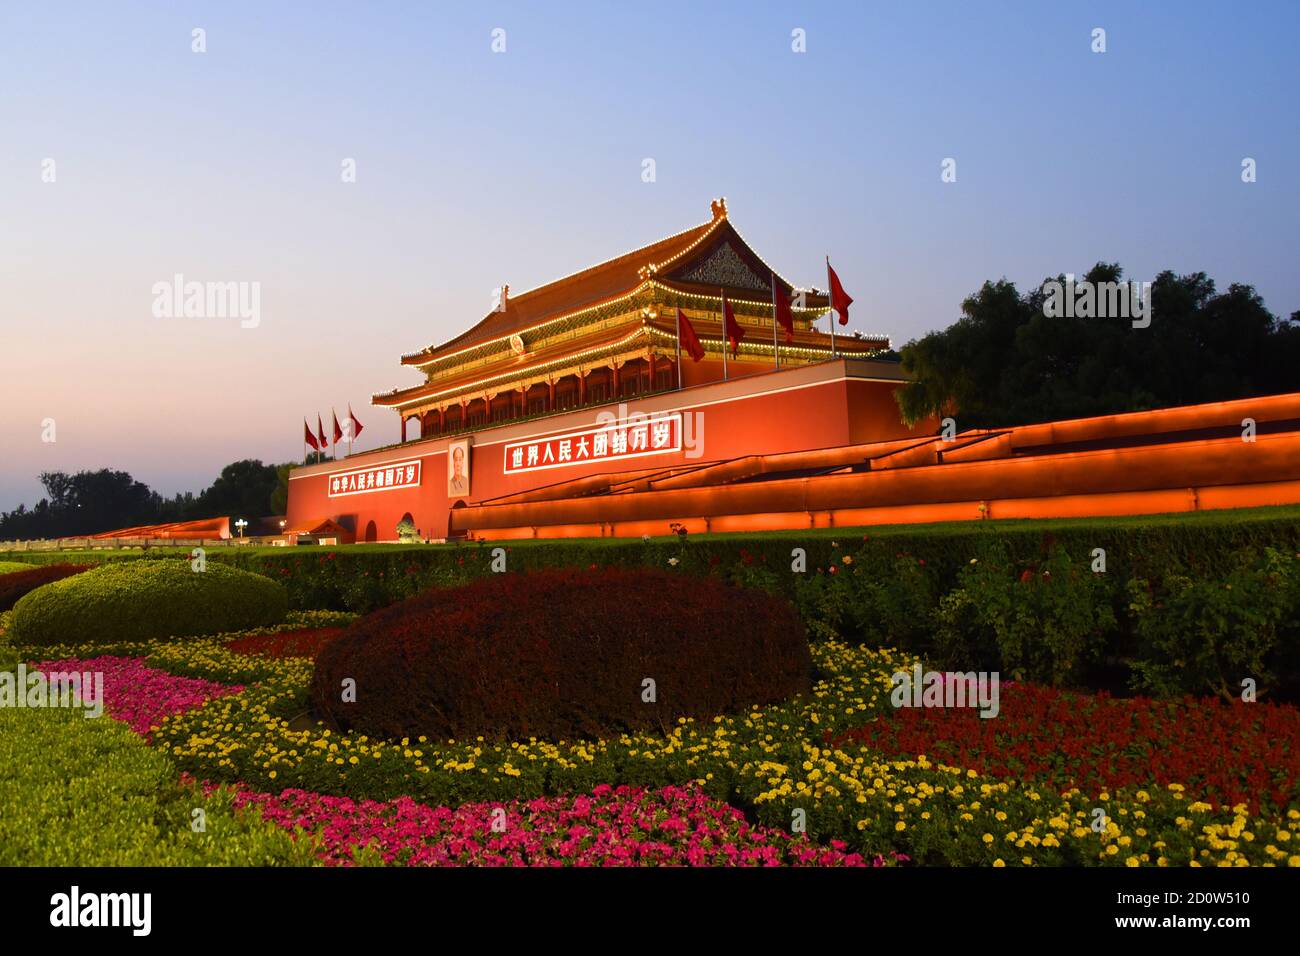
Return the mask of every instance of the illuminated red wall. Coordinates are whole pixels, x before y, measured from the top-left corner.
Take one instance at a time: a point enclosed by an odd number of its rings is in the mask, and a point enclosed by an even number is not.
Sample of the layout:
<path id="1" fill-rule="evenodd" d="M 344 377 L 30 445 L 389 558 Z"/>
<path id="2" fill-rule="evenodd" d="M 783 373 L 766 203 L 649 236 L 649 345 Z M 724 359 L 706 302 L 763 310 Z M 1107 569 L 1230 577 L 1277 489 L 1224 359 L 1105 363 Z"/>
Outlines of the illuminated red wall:
<path id="1" fill-rule="evenodd" d="M 471 457 L 471 495 L 463 499 L 468 505 L 594 474 L 638 469 L 693 465 L 745 456 L 774 454 L 934 433 L 936 422 L 923 422 L 915 431 L 901 426 L 892 393 L 898 382 L 865 380 L 847 375 L 844 361 L 779 370 L 756 368 L 747 376 L 626 402 L 627 411 L 650 414 L 675 411 L 702 416 L 703 430 L 699 452 L 669 452 L 626 460 L 597 462 L 506 476 L 503 472 L 503 445 L 509 441 L 594 427 L 599 414 L 617 415 L 618 404 L 590 408 L 516 425 L 509 424 L 474 433 Z M 394 540 L 396 525 L 407 512 L 424 535 L 440 539 L 447 534 L 449 502 L 446 486 L 446 438 L 433 438 L 295 470 L 291 476 L 287 521 L 293 527 L 329 518 L 353 529 L 358 541 L 365 541 L 368 522 L 375 521 L 378 540 Z M 328 497 L 328 477 L 337 472 L 418 458 L 423 464 L 419 489 L 373 491 L 345 497 Z M 690 426 L 685 431 L 688 442 L 701 436 Z"/>

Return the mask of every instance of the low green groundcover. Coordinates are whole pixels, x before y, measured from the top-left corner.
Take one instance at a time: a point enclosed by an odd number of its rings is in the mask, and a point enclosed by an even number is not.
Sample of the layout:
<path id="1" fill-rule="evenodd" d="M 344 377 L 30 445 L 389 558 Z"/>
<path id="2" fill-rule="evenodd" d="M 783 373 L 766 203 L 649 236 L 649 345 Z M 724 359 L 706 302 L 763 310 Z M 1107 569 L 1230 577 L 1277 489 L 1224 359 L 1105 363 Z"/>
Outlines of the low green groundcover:
<path id="1" fill-rule="evenodd" d="M 208 796 L 178 782 L 177 770 L 165 754 L 151 748 L 124 725 L 107 717 L 87 720 L 80 709 L 5 709 L 0 709 L 0 806 L 0 866 L 54 866 L 313 865 L 316 852 L 311 838 L 298 839 L 263 822 L 257 814 L 233 811 L 229 791 L 219 790 Z"/>
<path id="2" fill-rule="evenodd" d="M 194 570 L 189 560 L 168 560 L 109 564 L 42 587 L 20 599 L 14 607 L 12 641 L 17 644 L 38 645 L 197 636 L 275 624 L 285 619 L 288 596 L 279 584 L 263 576 L 211 562 L 202 570 Z"/>
<path id="3" fill-rule="evenodd" d="M 6 561 L 0 560 L 0 575 L 24 571 L 30 571 L 35 565 L 20 562 Z"/>

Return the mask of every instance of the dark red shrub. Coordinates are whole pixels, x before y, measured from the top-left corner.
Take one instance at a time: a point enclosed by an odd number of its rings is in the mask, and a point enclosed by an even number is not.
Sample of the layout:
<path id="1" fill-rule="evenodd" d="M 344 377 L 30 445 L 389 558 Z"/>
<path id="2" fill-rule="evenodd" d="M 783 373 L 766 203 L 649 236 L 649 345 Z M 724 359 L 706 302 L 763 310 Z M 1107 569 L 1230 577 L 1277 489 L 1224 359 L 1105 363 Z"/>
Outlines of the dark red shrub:
<path id="1" fill-rule="evenodd" d="M 735 589 L 719 581 L 645 569 L 606 568 L 600 571 L 554 569 L 525 574 L 491 575 L 461 587 L 429 591 L 360 619 L 318 654 L 311 697 L 317 716 L 375 737 L 486 738 L 492 739 L 600 737 L 627 730 L 666 729 L 680 716 L 703 718 L 785 699 L 809 688 L 810 660 L 804 628 L 790 604 L 760 591 Z M 356 702 L 342 702 L 343 680 L 355 679 Z M 646 678 L 654 681 L 654 702 L 643 701 Z"/>
<path id="2" fill-rule="evenodd" d="M 41 566 L 34 566 L 30 571 L 19 571 L 0 575 L 0 612 L 11 610 L 18 600 L 38 587 L 88 570 L 92 565 L 52 564 Z"/>

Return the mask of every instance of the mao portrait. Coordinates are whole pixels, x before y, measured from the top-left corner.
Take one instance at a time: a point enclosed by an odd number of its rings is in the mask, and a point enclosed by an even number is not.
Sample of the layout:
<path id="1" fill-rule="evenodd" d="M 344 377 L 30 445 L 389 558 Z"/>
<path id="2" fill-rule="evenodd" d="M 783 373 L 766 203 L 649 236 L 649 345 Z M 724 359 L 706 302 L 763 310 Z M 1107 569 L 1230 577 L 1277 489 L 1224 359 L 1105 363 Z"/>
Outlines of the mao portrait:
<path id="1" fill-rule="evenodd" d="M 450 444 L 448 448 L 448 497 L 467 496 L 470 492 L 470 444 L 468 439 L 463 439 Z"/>

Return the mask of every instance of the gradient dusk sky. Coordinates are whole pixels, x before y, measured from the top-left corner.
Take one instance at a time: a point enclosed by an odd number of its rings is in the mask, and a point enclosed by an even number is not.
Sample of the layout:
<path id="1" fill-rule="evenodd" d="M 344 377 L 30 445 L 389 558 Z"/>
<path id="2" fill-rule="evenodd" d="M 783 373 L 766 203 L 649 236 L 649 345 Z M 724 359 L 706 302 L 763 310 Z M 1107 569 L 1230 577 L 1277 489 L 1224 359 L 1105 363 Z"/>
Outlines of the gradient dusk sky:
<path id="1" fill-rule="evenodd" d="M 0 10 L 0 510 L 38 500 L 41 470 L 124 469 L 166 495 L 209 485 L 222 465 L 245 456 L 280 462 L 300 456 L 302 418 L 352 406 L 367 427 L 358 449 L 396 441 L 397 415 L 368 407 L 370 394 L 419 381 L 398 357 L 461 332 L 482 317 L 502 282 L 519 292 L 708 219 L 710 199 L 726 195 L 733 223 L 761 254 L 796 284 L 824 285 L 827 252 L 856 301 L 853 326 L 904 341 L 957 319 L 962 298 L 1003 275 L 1025 288 L 1105 259 L 1146 281 L 1165 268 L 1254 284 L 1277 315 L 1300 309 L 1297 92 L 1300 88 L 1300 3 L 524 3 L 1 3 Z M 242 329 L 237 319 L 154 318 L 152 286 L 180 272 L 187 280 L 261 283 L 260 325 Z M 941 183 L 940 164 L 955 157 L 958 182 Z M 1242 183 L 1243 158 L 1257 160 L 1258 182 Z M 206 30 L 207 53 L 191 52 L 193 28 Z M 1095 27 L 1106 29 L 1106 53 L 1091 52 Z M 791 51 L 794 29 L 806 30 L 807 53 Z M 506 53 L 491 51 L 493 29 L 505 29 Z M 643 159 L 656 160 L 656 182 L 642 182 Z M 58 440 L 42 442 L 42 420 L 53 418 Z M 356 183 L 340 181 L 347 158 L 356 159 Z"/>

